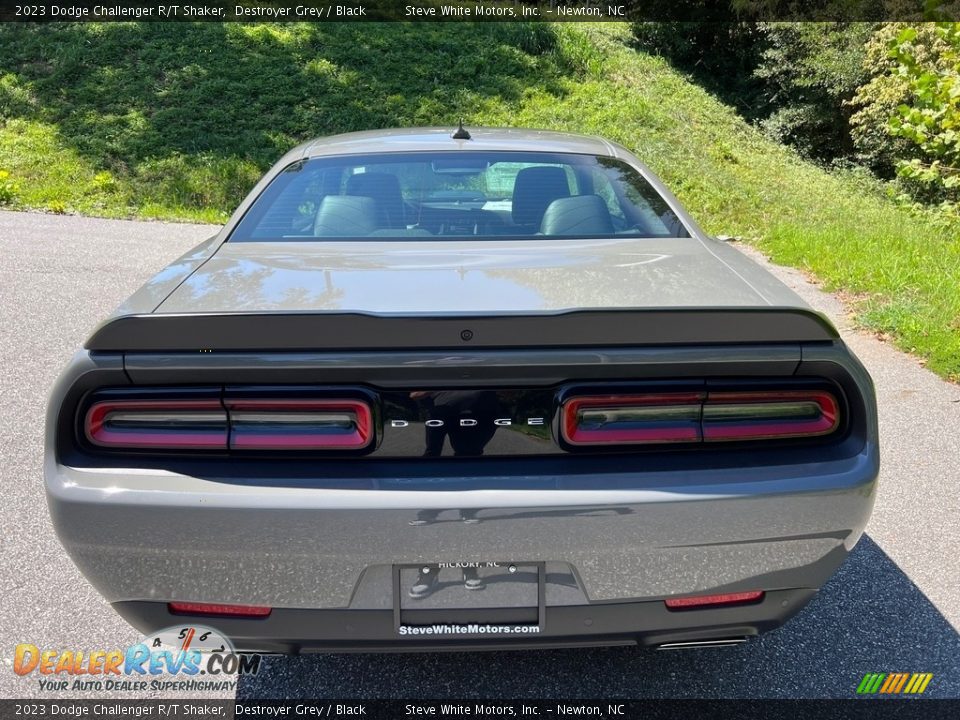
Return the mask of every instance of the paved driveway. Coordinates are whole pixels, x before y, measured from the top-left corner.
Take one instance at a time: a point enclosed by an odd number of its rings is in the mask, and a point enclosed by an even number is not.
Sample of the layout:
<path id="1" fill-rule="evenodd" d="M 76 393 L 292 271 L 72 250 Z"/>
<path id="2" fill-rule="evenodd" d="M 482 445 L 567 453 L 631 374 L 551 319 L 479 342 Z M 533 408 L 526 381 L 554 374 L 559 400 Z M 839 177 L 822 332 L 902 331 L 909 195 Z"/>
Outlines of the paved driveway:
<path id="1" fill-rule="evenodd" d="M 933 672 L 928 696 L 960 697 L 960 438 L 960 388 L 941 381 L 908 356 L 851 329 L 842 306 L 792 271 L 775 267 L 777 274 L 840 324 L 846 338 L 874 375 L 879 394 L 883 460 L 882 485 L 867 537 L 813 603 L 785 627 L 738 648 L 667 653 L 627 648 L 474 654 L 332 655 L 270 659 L 257 678 L 240 681 L 240 697 L 850 697 L 864 672 Z M 14 645 L 23 641 L 50 648 L 92 649 L 124 646 L 138 639 L 77 572 L 53 536 L 41 489 L 41 431 L 46 395 L 60 368 L 97 322 L 156 270 L 213 232 L 210 226 L 132 222 L 0 212 L 0 331 L 2 335 L 0 509 L 3 548 L 0 567 L 0 697 L 44 696 L 34 679 L 17 678 L 11 668 Z"/>

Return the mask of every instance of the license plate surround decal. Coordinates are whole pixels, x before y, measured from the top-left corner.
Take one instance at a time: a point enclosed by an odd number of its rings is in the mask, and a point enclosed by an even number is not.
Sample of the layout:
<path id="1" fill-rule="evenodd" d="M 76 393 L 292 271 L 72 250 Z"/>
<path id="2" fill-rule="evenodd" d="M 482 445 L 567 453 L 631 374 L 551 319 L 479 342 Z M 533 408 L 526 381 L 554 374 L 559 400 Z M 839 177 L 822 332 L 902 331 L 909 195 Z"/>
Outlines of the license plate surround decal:
<path id="1" fill-rule="evenodd" d="M 509 637 L 542 634 L 545 630 L 545 586 L 546 574 L 544 561 L 485 561 L 481 562 L 413 563 L 393 565 L 393 597 L 394 625 L 397 636 L 412 639 L 483 637 Z M 523 603 L 517 606 L 502 605 L 491 607 L 418 607 L 410 598 L 416 598 L 409 586 L 412 574 L 422 579 L 424 568 L 429 568 L 432 573 L 445 573 L 447 578 L 446 587 L 451 588 L 450 577 L 455 573 L 463 573 L 464 579 L 474 570 L 485 575 L 488 582 L 509 582 L 510 576 L 516 574 L 519 582 L 529 585 L 535 583 L 535 601 Z M 536 574 L 532 582 L 529 576 L 532 571 Z"/>

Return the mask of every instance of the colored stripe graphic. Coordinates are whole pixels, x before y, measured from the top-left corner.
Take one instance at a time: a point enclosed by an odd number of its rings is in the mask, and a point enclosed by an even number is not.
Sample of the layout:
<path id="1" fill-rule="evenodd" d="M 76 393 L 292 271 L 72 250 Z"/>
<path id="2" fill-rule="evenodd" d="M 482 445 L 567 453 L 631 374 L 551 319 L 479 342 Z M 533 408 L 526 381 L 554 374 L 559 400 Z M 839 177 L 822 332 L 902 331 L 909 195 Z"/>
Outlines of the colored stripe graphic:
<path id="1" fill-rule="evenodd" d="M 933 676 L 929 673 L 915 673 L 912 676 L 904 691 L 906 693 L 915 694 L 919 694 L 923 693 Z"/>
<path id="2" fill-rule="evenodd" d="M 934 676 L 930 673 L 866 673 L 856 689 L 856 694 L 922 694 Z"/>
<path id="3" fill-rule="evenodd" d="M 909 681 L 904 689 L 904 693 L 911 694 L 913 693 L 915 688 L 919 687 L 922 682 L 922 674 L 913 674 Z"/>
<path id="4" fill-rule="evenodd" d="M 856 691 L 857 694 L 864 694 L 867 688 L 872 681 L 873 675 L 871 674 L 866 674 L 857 688 Z"/>
<path id="5" fill-rule="evenodd" d="M 881 682 L 887 677 L 886 673 L 867 673 L 864 677 L 860 685 L 857 690 L 857 694 L 871 694 L 876 693 L 879 689 Z"/>
<path id="6" fill-rule="evenodd" d="M 891 693 L 896 685 L 900 678 L 900 673 L 892 673 L 888 675 L 886 680 L 881 687 L 879 693 L 884 694 Z"/>

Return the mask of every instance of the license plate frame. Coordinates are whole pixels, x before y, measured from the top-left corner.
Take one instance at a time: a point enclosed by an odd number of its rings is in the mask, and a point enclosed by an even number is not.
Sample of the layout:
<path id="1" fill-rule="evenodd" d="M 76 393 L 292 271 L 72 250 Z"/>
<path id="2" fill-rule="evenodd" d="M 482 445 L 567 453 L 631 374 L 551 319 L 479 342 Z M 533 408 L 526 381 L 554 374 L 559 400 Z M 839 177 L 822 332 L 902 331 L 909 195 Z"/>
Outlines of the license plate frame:
<path id="1" fill-rule="evenodd" d="M 403 579 L 406 573 L 428 567 L 435 572 L 443 570 L 463 570 L 454 563 L 405 563 L 392 565 L 393 595 L 393 616 L 395 632 L 401 637 L 408 636 L 400 629 L 404 627 L 425 627 L 437 625 L 469 626 L 473 624 L 498 626 L 502 628 L 526 628 L 523 632 L 515 633 L 502 629 L 496 634 L 542 634 L 545 630 L 545 603 L 546 561 L 515 561 L 478 562 L 478 569 L 498 569 L 509 575 L 511 565 L 521 572 L 536 571 L 536 602 L 517 606 L 436 608 L 422 609 L 405 607 L 404 594 L 408 589 Z M 471 636 L 470 633 L 448 632 L 451 637 Z M 422 634 L 414 634 L 409 637 L 423 639 Z"/>

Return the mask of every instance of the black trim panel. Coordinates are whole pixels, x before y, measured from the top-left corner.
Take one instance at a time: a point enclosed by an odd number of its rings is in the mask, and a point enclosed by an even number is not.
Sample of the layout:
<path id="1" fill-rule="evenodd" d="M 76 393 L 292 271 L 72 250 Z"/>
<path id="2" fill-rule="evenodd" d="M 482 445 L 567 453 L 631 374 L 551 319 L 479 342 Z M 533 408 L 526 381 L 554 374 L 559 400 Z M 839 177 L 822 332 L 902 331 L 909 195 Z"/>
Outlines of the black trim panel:
<path id="1" fill-rule="evenodd" d="M 544 388 L 452 388 L 434 392 L 412 387 L 401 390 L 382 390 L 355 385 L 234 385 L 211 387 L 170 386 L 105 388 L 87 394 L 78 407 L 76 433 L 77 449 L 93 458 L 103 459 L 113 456 L 137 457 L 140 467 L 165 459 L 214 457 L 244 465 L 255 459 L 281 461 L 322 460 L 327 468 L 332 461 L 361 457 L 382 461 L 410 459 L 430 460 L 511 458 L 575 455 L 640 454 L 697 452 L 718 458 L 724 451 L 779 450 L 782 463 L 817 452 L 819 457 L 828 457 L 827 447 L 841 445 L 851 428 L 850 407 L 840 387 L 832 381 L 789 377 L 755 379 L 678 379 L 628 382 L 572 383 Z M 165 400 L 184 397 L 206 398 L 220 402 L 227 398 L 330 398 L 363 400 L 372 409 L 374 442 L 357 450 L 247 450 L 234 448 L 231 440 L 212 448 L 97 447 L 85 437 L 83 423 L 91 407 L 98 402 Z M 701 439 L 672 444 L 572 446 L 560 436 L 560 407 L 567 398 L 582 395 L 726 391 L 780 391 L 825 390 L 838 399 L 841 422 L 837 429 L 823 436 L 736 441 L 708 445 Z M 236 430 L 231 409 L 223 407 L 230 437 Z"/>
<path id="2" fill-rule="evenodd" d="M 86 348 L 93 351 L 193 351 L 362 349 L 564 347 L 643 345 L 810 342 L 832 341 L 839 336 L 827 318 L 811 310 L 793 308 L 687 309 L 676 308 L 652 310 L 621 309 L 609 310 L 587 310 L 527 315 L 390 316 L 356 313 L 166 314 L 121 316 L 104 322 L 87 341 Z"/>

